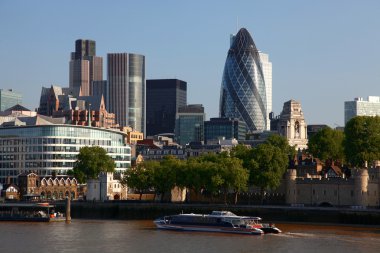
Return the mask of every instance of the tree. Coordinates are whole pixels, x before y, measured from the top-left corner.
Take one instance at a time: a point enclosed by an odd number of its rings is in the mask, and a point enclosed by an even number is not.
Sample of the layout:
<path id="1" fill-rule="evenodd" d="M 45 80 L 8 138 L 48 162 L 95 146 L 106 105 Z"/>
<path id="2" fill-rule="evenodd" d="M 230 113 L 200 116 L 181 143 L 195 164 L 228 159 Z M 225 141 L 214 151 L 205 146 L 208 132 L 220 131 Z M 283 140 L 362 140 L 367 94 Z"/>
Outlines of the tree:
<path id="1" fill-rule="evenodd" d="M 322 129 L 310 138 L 308 144 L 308 148 L 310 153 L 324 161 L 328 159 L 344 161 L 344 150 L 343 146 L 344 134 L 343 132 L 338 130 L 334 130 L 328 127 Z"/>
<path id="2" fill-rule="evenodd" d="M 281 149 L 282 150 L 287 154 L 289 158 L 293 159 L 296 154 L 296 151 L 294 146 L 290 146 L 288 140 L 283 136 L 277 134 L 273 134 L 268 137 L 268 138 L 265 142 L 265 143 L 270 144 Z"/>
<path id="3" fill-rule="evenodd" d="M 248 185 L 249 173 L 247 169 L 243 168 L 243 161 L 237 158 L 233 157 L 221 157 L 218 162 L 219 165 L 222 170 L 223 183 L 222 185 L 225 194 L 224 199 L 225 203 L 227 202 L 226 200 L 227 194 L 229 190 L 233 190 L 235 194 L 234 203 L 237 204 L 238 198 L 238 194 L 243 191 L 247 191 Z"/>
<path id="4" fill-rule="evenodd" d="M 345 127 L 345 131 L 344 150 L 347 159 L 352 166 L 363 166 L 366 161 L 371 162 L 375 160 L 380 160 L 380 117 L 378 116 L 373 117 L 367 116 L 357 116 L 348 121 Z"/>
<path id="5" fill-rule="evenodd" d="M 141 201 L 143 192 L 150 189 L 152 186 L 152 171 L 151 171 L 149 166 L 145 166 L 145 163 L 140 163 L 142 164 L 138 164 L 136 168 L 131 168 L 127 170 L 124 174 L 124 176 L 121 181 L 122 185 L 132 188 L 136 189 L 139 193 L 139 201 L 140 199 Z"/>
<path id="6" fill-rule="evenodd" d="M 106 150 L 98 146 L 94 146 L 90 147 L 86 146 L 81 148 L 78 155 L 77 154 L 77 159 L 74 165 L 73 169 L 70 173 L 77 179 L 79 183 L 85 183 L 89 179 L 94 179 L 98 178 L 99 174 L 102 172 L 114 172 L 116 166 L 114 160 L 109 156 L 107 154 Z"/>
<path id="7" fill-rule="evenodd" d="M 281 149 L 270 144 L 265 143 L 260 145 L 254 149 L 253 156 L 250 162 L 250 179 L 252 183 L 260 188 L 261 196 L 262 203 L 263 203 L 265 190 L 266 188 L 275 189 L 280 185 L 283 174 L 285 173 L 288 166 L 288 158 L 286 153 Z"/>
<path id="8" fill-rule="evenodd" d="M 163 201 L 165 193 L 170 192 L 176 185 L 176 170 L 180 165 L 181 167 L 181 163 L 179 160 L 172 156 L 166 156 L 158 163 L 152 163 L 152 167 L 153 171 L 152 172 L 153 178 L 152 183 L 153 181 L 153 186 L 156 192 L 161 194 L 161 201 Z"/>

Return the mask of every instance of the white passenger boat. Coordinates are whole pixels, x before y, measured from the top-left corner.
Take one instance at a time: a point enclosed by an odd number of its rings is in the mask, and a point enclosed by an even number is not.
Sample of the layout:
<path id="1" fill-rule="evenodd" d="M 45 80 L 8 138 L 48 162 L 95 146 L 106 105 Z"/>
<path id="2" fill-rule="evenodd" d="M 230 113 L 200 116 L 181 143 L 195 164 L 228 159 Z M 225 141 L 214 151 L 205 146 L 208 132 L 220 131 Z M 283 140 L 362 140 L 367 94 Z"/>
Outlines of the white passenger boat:
<path id="1" fill-rule="evenodd" d="M 264 225 L 258 222 L 262 219 L 258 217 L 238 216 L 231 212 L 227 211 L 214 211 L 210 214 L 182 214 L 166 216 L 156 219 L 154 222 L 159 229 L 187 231 L 194 231 L 215 232 L 230 233 L 245 234 L 260 235 L 264 233 L 278 233 L 282 231 L 269 224 Z"/>

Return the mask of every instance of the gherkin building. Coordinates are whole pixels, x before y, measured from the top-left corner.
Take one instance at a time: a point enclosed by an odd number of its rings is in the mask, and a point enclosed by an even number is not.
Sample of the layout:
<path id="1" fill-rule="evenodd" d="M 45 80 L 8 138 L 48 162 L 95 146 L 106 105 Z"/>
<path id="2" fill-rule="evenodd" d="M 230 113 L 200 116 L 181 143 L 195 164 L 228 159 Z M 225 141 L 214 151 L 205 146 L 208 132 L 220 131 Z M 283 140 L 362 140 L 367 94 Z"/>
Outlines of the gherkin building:
<path id="1" fill-rule="evenodd" d="M 220 102 L 220 116 L 236 118 L 246 123 L 248 132 L 265 131 L 267 122 L 266 119 L 267 112 L 266 105 L 266 90 L 263 71 L 260 61 L 259 53 L 250 34 L 245 28 L 241 28 L 237 34 L 232 37 L 231 44 L 227 57 L 224 69 L 221 87 Z"/>

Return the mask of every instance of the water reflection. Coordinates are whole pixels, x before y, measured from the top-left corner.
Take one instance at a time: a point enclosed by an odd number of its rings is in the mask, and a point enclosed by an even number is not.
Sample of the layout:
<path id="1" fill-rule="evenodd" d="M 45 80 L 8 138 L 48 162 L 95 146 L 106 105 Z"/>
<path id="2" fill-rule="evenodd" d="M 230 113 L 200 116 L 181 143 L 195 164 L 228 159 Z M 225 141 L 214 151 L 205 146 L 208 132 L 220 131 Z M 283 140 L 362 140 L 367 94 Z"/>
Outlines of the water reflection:
<path id="1" fill-rule="evenodd" d="M 124 252 L 159 252 L 172 253 L 185 252 L 216 252 L 220 253 L 245 252 L 335 252 L 343 253 L 358 252 L 377 252 L 380 247 L 380 228 L 370 227 L 337 226 L 319 225 L 291 224 L 275 224 L 284 232 L 278 235 L 268 234 L 260 236 L 197 232 L 183 232 L 156 230 L 152 221 L 115 221 L 93 220 L 73 220 L 71 224 L 59 223 L 23 223 L 1 222 L 0 227 L 1 239 L 0 252 Z"/>

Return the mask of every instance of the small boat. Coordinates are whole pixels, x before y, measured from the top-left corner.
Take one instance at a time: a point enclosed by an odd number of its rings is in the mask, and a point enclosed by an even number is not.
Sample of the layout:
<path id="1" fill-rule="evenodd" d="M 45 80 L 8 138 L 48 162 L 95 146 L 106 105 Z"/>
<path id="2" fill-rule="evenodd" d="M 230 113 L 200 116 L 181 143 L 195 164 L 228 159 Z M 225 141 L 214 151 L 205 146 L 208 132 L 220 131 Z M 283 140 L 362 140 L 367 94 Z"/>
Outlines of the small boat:
<path id="1" fill-rule="evenodd" d="M 220 232 L 228 233 L 259 235 L 266 233 L 269 233 L 282 232 L 273 226 L 268 225 L 264 225 L 258 222 L 262 219 L 258 217 L 238 216 L 229 211 L 214 211 L 210 214 L 185 214 L 171 215 L 158 218 L 154 222 L 159 229 L 186 231 Z"/>
<path id="2" fill-rule="evenodd" d="M 44 222 L 65 221 L 65 218 L 63 214 L 58 212 L 54 212 L 55 206 L 48 203 L 2 203 L 0 206 L 0 221 L 23 221 Z"/>

